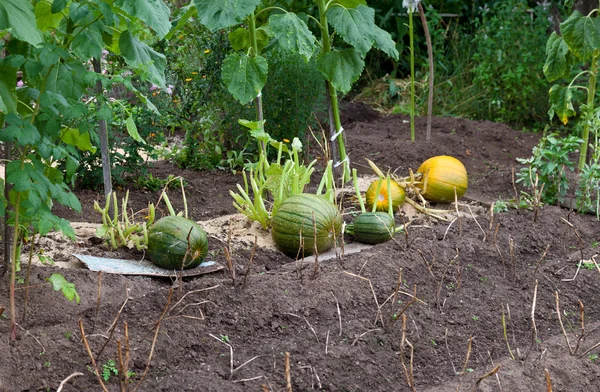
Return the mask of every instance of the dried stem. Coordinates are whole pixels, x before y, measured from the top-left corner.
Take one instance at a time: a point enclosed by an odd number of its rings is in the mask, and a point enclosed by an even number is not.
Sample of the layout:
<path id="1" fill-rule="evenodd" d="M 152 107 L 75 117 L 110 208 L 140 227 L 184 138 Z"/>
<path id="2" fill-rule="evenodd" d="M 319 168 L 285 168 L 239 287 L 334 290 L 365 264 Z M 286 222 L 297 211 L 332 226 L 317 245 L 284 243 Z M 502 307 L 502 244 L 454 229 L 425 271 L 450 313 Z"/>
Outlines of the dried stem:
<path id="1" fill-rule="evenodd" d="M 504 311 L 504 305 L 502 305 L 502 318 L 503 334 L 510 356 L 512 360 L 516 360 L 513 354 L 508 340 L 507 333 L 507 326 L 506 319 Z"/>
<path id="2" fill-rule="evenodd" d="M 251 268 L 256 249 L 257 249 L 257 237 L 255 234 L 254 243 L 249 260 L 244 276 L 242 285 L 242 289 L 245 289 L 246 285 L 247 279 L 251 270 Z"/>
<path id="3" fill-rule="evenodd" d="M 472 346 L 473 336 L 471 335 L 468 342 L 467 351 L 464 364 L 462 370 L 460 374 L 465 374 L 467 368 L 471 353 L 472 349 Z"/>
<path id="4" fill-rule="evenodd" d="M 164 309 L 159 318 L 156 324 L 156 329 L 145 369 L 140 379 L 133 390 L 133 392 L 136 392 L 144 380 L 148 372 L 154 351 L 155 346 L 160 330 L 161 324 L 170 306 L 173 293 L 173 288 L 171 288 L 168 295 L 167 302 Z"/>
<path id="5" fill-rule="evenodd" d="M 291 378 L 290 363 L 290 356 L 289 352 L 285 352 L 285 370 L 286 388 L 286 392 L 292 392 Z"/>
<path id="6" fill-rule="evenodd" d="M 539 267 L 546 256 L 548 251 L 550 247 L 550 244 L 548 244 L 545 249 L 542 255 L 538 261 L 536 265 L 536 267 L 532 275 L 532 278 L 534 278 L 539 268 Z"/>
<path id="7" fill-rule="evenodd" d="M 61 382 L 56 392 L 61 392 L 66 383 L 75 377 L 79 376 L 83 376 L 84 374 L 79 372 L 75 372 L 70 375 Z"/>
<path id="8" fill-rule="evenodd" d="M 552 384 L 549 371 L 546 367 L 545 371 L 546 387 L 546 392 L 552 392 Z"/>
<path id="9" fill-rule="evenodd" d="M 435 260 L 435 257 L 432 261 L 431 266 L 428 262 L 421 251 L 422 250 L 417 250 L 417 251 L 421 257 L 421 258 L 424 262 L 429 272 L 432 277 L 436 278 L 432 271 L 432 266 Z"/>
<path id="10" fill-rule="evenodd" d="M 564 327 L 561 314 L 560 311 L 559 300 L 559 296 L 558 291 L 555 291 L 555 297 L 556 311 L 561 329 L 570 353 L 572 355 L 574 355 L 574 352 L 569 340 L 568 335 Z"/>
<path id="11" fill-rule="evenodd" d="M 128 301 L 131 297 L 129 297 L 129 289 L 126 285 L 125 290 L 126 294 L 126 298 L 118 312 L 116 317 L 112 324 L 106 332 L 109 336 L 99 351 L 96 357 L 96 359 L 98 359 L 104 350 L 107 345 L 111 340 L 117 325 L 117 323 Z"/>
<path id="12" fill-rule="evenodd" d="M 372 292 L 377 308 L 376 320 L 374 324 L 376 324 L 378 318 L 380 320 L 382 327 L 385 325 L 383 319 L 381 312 L 381 308 L 380 307 L 372 284 L 370 280 L 367 278 L 351 273 L 347 271 L 344 271 L 346 274 L 366 281 L 368 282 Z"/>
<path id="13" fill-rule="evenodd" d="M 94 368 L 94 372 L 101 387 L 104 392 L 108 392 L 108 390 L 104 384 L 97 365 L 90 347 L 88 342 L 86 336 L 83 325 L 82 319 L 79 319 L 79 329 L 82 336 L 82 339 L 87 352 L 92 362 Z"/>
<path id="14" fill-rule="evenodd" d="M 535 320 L 535 312 L 537 297 L 538 284 L 538 280 L 535 281 L 535 282 L 533 298 L 531 314 L 532 328 L 532 349 L 535 344 L 536 344 L 538 335 Z"/>
<path id="15" fill-rule="evenodd" d="M 480 383 L 487 378 L 494 375 L 499 371 L 500 367 L 500 365 L 496 365 L 491 371 L 485 374 L 478 379 L 471 391 L 471 392 L 475 392 L 477 389 Z"/>
<path id="16" fill-rule="evenodd" d="M 495 229 L 493 239 L 494 245 L 501 259 L 503 267 L 504 267 L 505 270 L 505 261 L 501 251 L 498 245 L 497 240 L 497 235 L 499 230 L 500 224 L 497 224 L 496 228 Z"/>
<path id="17" fill-rule="evenodd" d="M 340 307 L 339 302 L 332 290 L 332 292 L 331 293 L 336 302 L 338 316 L 339 324 L 339 336 L 342 336 L 342 321 Z"/>

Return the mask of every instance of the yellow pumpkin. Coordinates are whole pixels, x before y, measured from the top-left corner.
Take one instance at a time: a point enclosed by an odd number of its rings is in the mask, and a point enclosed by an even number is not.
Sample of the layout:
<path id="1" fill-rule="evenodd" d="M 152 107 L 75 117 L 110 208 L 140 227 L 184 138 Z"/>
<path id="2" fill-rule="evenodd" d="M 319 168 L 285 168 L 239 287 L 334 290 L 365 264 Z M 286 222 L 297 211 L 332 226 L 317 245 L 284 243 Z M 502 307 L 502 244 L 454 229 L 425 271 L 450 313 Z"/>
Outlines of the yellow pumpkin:
<path id="1" fill-rule="evenodd" d="M 420 166 L 417 172 L 422 174 L 422 183 L 417 186 L 424 192 L 421 193 L 425 199 L 434 202 L 451 202 L 455 200 L 455 188 L 457 198 L 461 198 L 465 194 L 468 184 L 468 179 L 467 172 L 461 161 L 451 156 L 437 156 L 428 159 Z"/>
<path id="2" fill-rule="evenodd" d="M 377 180 L 371 183 L 366 193 L 366 206 L 368 211 L 371 211 L 375 202 L 376 205 L 376 211 L 380 211 L 387 212 L 389 207 L 387 182 L 387 178 L 383 180 Z M 395 181 L 390 179 L 392 206 L 394 211 L 405 202 L 405 190 Z M 378 186 L 380 187 L 378 195 L 376 195 Z M 381 186 L 377 185 L 381 181 Z"/>

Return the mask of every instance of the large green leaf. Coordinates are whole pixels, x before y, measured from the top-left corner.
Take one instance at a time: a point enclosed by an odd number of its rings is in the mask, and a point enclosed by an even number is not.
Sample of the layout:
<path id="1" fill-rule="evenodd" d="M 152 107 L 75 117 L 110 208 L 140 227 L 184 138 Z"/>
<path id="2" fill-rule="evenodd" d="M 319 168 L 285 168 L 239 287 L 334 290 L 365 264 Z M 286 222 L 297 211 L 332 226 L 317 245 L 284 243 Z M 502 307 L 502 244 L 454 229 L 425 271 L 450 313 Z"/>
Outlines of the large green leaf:
<path id="1" fill-rule="evenodd" d="M 567 77 L 569 74 L 569 69 L 567 66 L 567 55 L 570 50 L 562 37 L 553 32 L 548 40 L 546 48 L 546 60 L 543 69 L 543 71 L 547 79 L 551 82 L 560 78 Z"/>
<path id="2" fill-rule="evenodd" d="M 269 24 L 274 35 L 278 40 L 280 45 L 286 49 L 301 54 L 308 61 L 312 55 L 315 47 L 315 38 L 308 28 L 305 22 L 300 19 L 296 14 L 289 12 L 282 14 L 275 14 L 269 18 Z"/>
<path id="3" fill-rule="evenodd" d="M 52 13 L 52 4 L 47 0 L 45 1 L 41 1 L 36 4 L 34 11 L 36 19 L 37 26 L 42 32 L 50 28 L 56 29 L 59 25 L 64 16 L 62 13 Z"/>
<path id="4" fill-rule="evenodd" d="M 265 85 L 268 72 L 268 65 L 266 59 L 260 56 L 253 57 L 243 54 L 234 53 L 226 57 L 223 62 L 222 69 L 222 78 L 229 91 L 240 103 L 245 104 L 255 98 Z"/>
<path id="5" fill-rule="evenodd" d="M 353 46 L 359 54 L 364 57 L 371 48 L 374 42 L 372 35 L 375 26 L 374 21 L 374 9 L 363 5 L 359 5 L 355 8 L 345 8 L 338 6 L 330 8 L 327 12 L 327 17 L 329 22 L 345 42 Z"/>
<path id="6" fill-rule="evenodd" d="M 367 5 L 367 4 L 366 0 L 335 0 L 331 3 L 334 4 L 340 4 L 346 8 L 355 8 L 359 5 Z"/>
<path id="7" fill-rule="evenodd" d="M 6 114 L 11 113 L 15 113 L 17 110 L 16 85 L 16 69 L 4 65 L 0 65 L 0 113 Z M 2 125 L 0 122 L 0 128 Z"/>
<path id="8" fill-rule="evenodd" d="M 166 61 L 165 56 L 155 51 L 147 45 L 138 40 L 127 30 L 120 33 L 119 44 L 120 54 L 125 58 L 126 62 L 131 66 L 139 73 L 147 78 L 153 83 L 165 89 L 166 87 L 164 76 L 164 72 L 166 65 Z"/>
<path id="9" fill-rule="evenodd" d="M 388 32 L 382 29 L 375 25 L 371 32 L 371 37 L 373 38 L 374 42 L 373 46 L 378 49 L 382 51 L 395 60 L 399 60 L 399 52 L 396 47 L 396 44 L 393 40 Z"/>
<path id="10" fill-rule="evenodd" d="M 576 114 L 572 101 L 572 89 L 568 87 L 557 85 L 553 85 L 549 92 L 550 100 L 552 105 L 549 111 L 550 119 L 556 114 L 558 116 L 562 123 L 566 125 L 568 123 L 568 119 Z"/>
<path id="11" fill-rule="evenodd" d="M 230 32 L 228 35 L 229 40 L 232 47 L 235 51 L 247 51 L 251 44 L 250 32 L 247 28 L 240 27 L 235 30 Z M 258 28 L 255 32 L 256 33 L 257 45 L 258 53 L 261 53 L 263 48 L 269 43 L 269 36 L 266 30 L 262 28 Z"/>
<path id="12" fill-rule="evenodd" d="M 320 55 L 317 61 L 317 68 L 336 89 L 344 93 L 349 92 L 353 84 L 360 76 L 364 67 L 364 62 L 360 55 L 353 49 L 340 50 L 342 51 L 335 50 Z"/>
<path id="13" fill-rule="evenodd" d="M 129 14 L 138 18 L 155 31 L 159 38 L 164 38 L 171 29 L 171 24 L 169 19 L 170 15 L 170 11 L 169 9 L 162 0 L 116 0 L 115 5 L 119 6 Z"/>
<path id="14" fill-rule="evenodd" d="M 67 144 L 75 146 L 83 151 L 89 151 L 93 153 L 96 151 L 96 147 L 92 145 L 90 135 L 88 132 L 80 133 L 79 129 L 73 128 L 65 128 L 61 135 L 61 141 Z"/>
<path id="15" fill-rule="evenodd" d="M 134 139 L 136 141 L 141 143 L 145 143 L 139 133 L 136 125 L 132 115 L 130 114 L 127 119 L 126 122 L 126 128 L 130 137 Z"/>
<path id="16" fill-rule="evenodd" d="M 582 61 L 590 61 L 593 55 L 594 51 L 600 49 L 600 18 L 585 16 L 575 10 L 572 15 L 560 25 L 564 40 L 572 52 Z"/>
<path id="17" fill-rule="evenodd" d="M 212 31 L 226 28 L 239 23 L 247 16 L 251 14 L 256 8 L 261 0 L 194 0 L 197 9 L 200 22 Z"/>
<path id="18" fill-rule="evenodd" d="M 179 10 L 180 16 L 176 19 L 171 22 L 176 24 L 173 28 L 172 26 L 171 29 L 164 38 L 169 41 L 173 36 L 176 33 L 180 30 L 186 25 L 189 20 L 197 15 L 197 10 L 193 3 L 191 3 L 184 7 Z"/>
<path id="19" fill-rule="evenodd" d="M 36 25 L 36 20 L 33 8 L 30 1 L 22 0 L 2 0 L 0 3 L 0 30 L 12 29 L 13 35 L 20 40 L 25 41 L 33 45 L 37 45 L 43 41 L 42 34 Z"/>

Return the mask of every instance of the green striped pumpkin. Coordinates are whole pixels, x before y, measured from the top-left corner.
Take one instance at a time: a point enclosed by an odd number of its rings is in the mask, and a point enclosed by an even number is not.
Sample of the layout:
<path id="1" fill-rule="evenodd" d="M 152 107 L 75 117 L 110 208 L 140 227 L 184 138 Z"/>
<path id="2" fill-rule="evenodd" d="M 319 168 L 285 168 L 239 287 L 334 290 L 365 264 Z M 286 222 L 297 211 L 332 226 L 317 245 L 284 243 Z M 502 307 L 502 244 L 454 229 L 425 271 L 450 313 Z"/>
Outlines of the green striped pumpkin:
<path id="1" fill-rule="evenodd" d="M 395 223 L 394 218 L 387 213 L 381 212 L 365 212 L 356 217 L 353 223 L 353 236 L 357 242 L 368 244 L 377 244 L 385 242 L 391 239 L 395 232 Z"/>
<path id="2" fill-rule="evenodd" d="M 316 253 L 322 253 L 334 247 L 336 241 L 341 240 L 342 217 L 335 204 L 321 196 L 313 194 L 298 194 L 284 200 L 274 216 L 272 222 L 271 234 L 277 248 L 285 254 L 293 258 L 312 255 L 315 251 L 315 226 L 316 228 Z"/>
<path id="3" fill-rule="evenodd" d="M 185 263 L 183 269 L 198 267 L 208 254 L 208 242 L 206 233 L 200 226 L 191 220 L 180 216 L 167 216 L 160 219 L 153 224 L 148 231 L 147 255 L 152 262 L 158 266 L 166 269 L 175 270 L 181 269 L 185 258 Z"/>

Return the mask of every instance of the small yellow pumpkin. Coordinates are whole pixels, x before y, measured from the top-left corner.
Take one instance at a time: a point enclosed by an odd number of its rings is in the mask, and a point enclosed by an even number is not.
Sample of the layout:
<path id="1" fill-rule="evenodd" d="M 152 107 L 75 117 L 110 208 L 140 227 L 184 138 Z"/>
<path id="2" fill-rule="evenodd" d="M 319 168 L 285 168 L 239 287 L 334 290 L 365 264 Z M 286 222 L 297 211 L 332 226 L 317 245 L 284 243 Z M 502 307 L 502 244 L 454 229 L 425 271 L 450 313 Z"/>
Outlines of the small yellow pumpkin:
<path id="1" fill-rule="evenodd" d="M 377 180 L 371 183 L 366 193 L 366 206 L 368 211 L 371 211 L 375 202 L 376 205 L 376 211 L 380 211 L 387 212 L 389 207 L 388 194 L 387 179 L 384 178 L 383 180 Z M 392 207 L 394 211 L 405 202 L 405 191 L 396 181 L 390 180 Z M 379 192 L 376 196 L 378 185 L 379 187 Z M 381 181 L 381 185 L 379 186 L 379 181 Z"/>
<path id="2" fill-rule="evenodd" d="M 425 199 L 434 202 L 451 202 L 455 200 L 455 188 L 457 198 L 461 198 L 466 192 L 468 185 L 468 179 L 467 172 L 461 161 L 451 156 L 437 156 L 428 159 L 420 166 L 417 172 L 422 174 L 422 183 L 417 186 L 424 192 L 421 193 Z"/>

